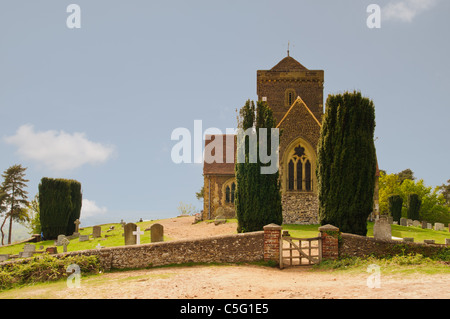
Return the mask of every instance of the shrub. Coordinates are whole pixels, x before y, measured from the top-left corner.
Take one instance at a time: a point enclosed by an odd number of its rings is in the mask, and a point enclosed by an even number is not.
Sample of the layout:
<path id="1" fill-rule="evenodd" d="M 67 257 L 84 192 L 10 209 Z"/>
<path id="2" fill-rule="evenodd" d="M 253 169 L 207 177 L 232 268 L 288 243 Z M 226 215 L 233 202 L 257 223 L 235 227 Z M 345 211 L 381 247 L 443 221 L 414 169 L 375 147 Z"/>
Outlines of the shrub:
<path id="1" fill-rule="evenodd" d="M 39 186 L 39 204 L 41 228 L 44 238 L 49 239 L 55 239 L 59 234 L 71 235 L 75 228 L 74 221 L 80 216 L 82 195 L 81 194 L 81 185 L 79 182 L 72 180 L 47 178 L 43 177 Z"/>
<path id="2" fill-rule="evenodd" d="M 397 221 L 399 225 L 402 212 L 403 198 L 399 195 L 393 195 L 388 198 L 389 208 L 389 210 L 394 221 Z"/>
<path id="3" fill-rule="evenodd" d="M 71 274 L 66 272 L 67 267 L 72 264 L 77 264 L 80 268 L 81 274 L 94 273 L 98 273 L 101 269 L 97 255 L 89 256 L 80 255 L 76 256 L 67 256 L 63 258 L 58 258 L 45 254 L 44 254 L 26 262 L 20 263 L 14 263 L 3 265 L 0 271 L 0 289 L 6 289 L 21 285 L 39 282 L 56 280 L 67 277 Z"/>
<path id="4" fill-rule="evenodd" d="M 421 205 L 421 201 L 419 198 L 418 194 L 413 193 L 408 195 L 407 218 L 414 220 L 420 220 L 420 218 L 419 214 Z"/>

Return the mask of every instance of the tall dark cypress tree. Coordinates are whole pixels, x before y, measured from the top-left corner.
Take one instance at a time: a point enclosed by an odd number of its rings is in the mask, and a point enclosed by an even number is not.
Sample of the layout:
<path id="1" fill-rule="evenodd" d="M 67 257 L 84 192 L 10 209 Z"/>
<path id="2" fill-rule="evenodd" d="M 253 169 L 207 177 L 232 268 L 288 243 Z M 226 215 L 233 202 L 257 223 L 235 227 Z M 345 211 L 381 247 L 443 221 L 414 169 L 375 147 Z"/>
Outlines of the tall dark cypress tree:
<path id="1" fill-rule="evenodd" d="M 318 148 L 318 160 L 317 171 L 319 198 L 319 218 L 321 225 L 330 224 L 339 227 L 341 231 L 365 236 L 367 232 L 367 219 L 373 208 L 373 199 L 375 182 L 376 160 L 374 141 L 375 117 L 375 111 L 373 102 L 367 98 L 362 97 L 360 92 L 347 93 L 336 95 L 330 95 L 327 99 L 325 116 L 323 122 Z"/>
<path id="2" fill-rule="evenodd" d="M 271 165 L 261 163 L 259 156 L 256 163 L 250 163 L 250 136 L 245 136 L 241 141 L 238 135 L 238 154 L 244 147 L 245 161 L 241 163 L 237 162 L 235 166 L 236 174 L 237 186 L 235 198 L 235 205 L 238 222 L 238 232 L 245 232 L 262 230 L 263 226 L 272 223 L 282 224 L 282 212 L 280 188 L 278 177 L 279 175 L 278 171 L 273 174 L 261 174 L 261 167 Z M 258 102 L 256 109 L 253 101 L 248 100 L 244 106 L 240 109 L 240 119 L 237 127 L 245 131 L 250 128 L 255 128 L 253 138 L 258 140 L 259 128 L 267 128 L 267 149 L 270 150 L 271 133 L 270 128 L 275 128 L 275 122 L 271 109 L 263 102 Z M 258 155 L 259 151 L 260 146 L 258 141 L 256 151 Z"/>

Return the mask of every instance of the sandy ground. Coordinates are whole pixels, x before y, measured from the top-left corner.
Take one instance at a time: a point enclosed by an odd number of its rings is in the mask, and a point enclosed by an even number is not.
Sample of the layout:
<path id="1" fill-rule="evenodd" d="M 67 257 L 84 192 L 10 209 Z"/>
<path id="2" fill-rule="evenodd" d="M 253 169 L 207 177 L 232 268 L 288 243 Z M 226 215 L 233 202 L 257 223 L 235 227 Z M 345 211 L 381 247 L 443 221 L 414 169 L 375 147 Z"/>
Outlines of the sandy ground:
<path id="1" fill-rule="evenodd" d="M 450 275 L 442 274 L 427 275 L 423 274 L 393 275 L 384 275 L 380 268 L 380 288 L 369 288 L 367 284 L 369 273 L 350 274 L 346 272 L 318 271 L 305 266 L 282 269 L 250 265 L 221 265 L 214 266 L 174 267 L 107 273 L 100 276 L 81 278 L 81 287 L 70 289 L 63 284 L 40 289 L 23 289 L 19 298 L 42 298 L 43 296 L 53 298 L 90 298 L 111 299 L 157 298 L 254 299 L 264 298 L 277 299 L 314 298 L 336 298 L 401 299 L 414 298 L 425 299 L 450 298 Z M 218 225 L 203 223 L 192 225 L 193 217 L 185 217 L 159 221 L 165 228 L 165 234 L 173 239 L 191 238 L 233 233 L 237 224 L 228 224 Z"/>

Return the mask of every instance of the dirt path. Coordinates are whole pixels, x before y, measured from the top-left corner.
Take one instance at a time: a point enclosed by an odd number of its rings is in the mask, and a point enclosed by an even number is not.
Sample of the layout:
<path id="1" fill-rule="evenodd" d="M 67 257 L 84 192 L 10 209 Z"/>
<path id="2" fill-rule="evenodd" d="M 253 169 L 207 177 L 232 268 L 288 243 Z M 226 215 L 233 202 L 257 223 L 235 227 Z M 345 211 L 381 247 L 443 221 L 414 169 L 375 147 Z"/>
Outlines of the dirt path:
<path id="1" fill-rule="evenodd" d="M 177 267 L 130 271 L 104 274 L 100 276 L 81 278 L 81 287 L 69 289 L 64 283 L 46 285 L 38 289 L 26 288 L 3 293 L 0 298 L 14 297 L 18 298 L 105 299 L 133 299 L 137 298 L 156 299 L 168 298 L 175 299 L 272 299 L 332 299 L 336 298 L 355 299 L 361 298 L 370 299 L 408 299 L 412 298 L 427 299 L 450 298 L 450 275 L 421 275 L 413 274 L 405 276 L 384 276 L 381 270 L 380 288 L 368 288 L 367 283 L 368 274 L 348 274 L 340 272 L 325 272 L 311 271 L 307 268 L 303 267 L 280 270 L 276 268 L 271 268 L 251 265 L 225 266 L 209 266 Z"/>
<path id="2" fill-rule="evenodd" d="M 200 222 L 202 223 L 193 224 L 195 218 L 190 216 L 188 217 L 182 217 L 166 219 L 156 222 L 164 226 L 164 234 L 168 237 L 173 240 L 184 239 L 190 239 L 214 236 L 219 235 L 231 234 L 236 233 L 237 223 L 230 223 L 215 225 L 214 223 Z"/>

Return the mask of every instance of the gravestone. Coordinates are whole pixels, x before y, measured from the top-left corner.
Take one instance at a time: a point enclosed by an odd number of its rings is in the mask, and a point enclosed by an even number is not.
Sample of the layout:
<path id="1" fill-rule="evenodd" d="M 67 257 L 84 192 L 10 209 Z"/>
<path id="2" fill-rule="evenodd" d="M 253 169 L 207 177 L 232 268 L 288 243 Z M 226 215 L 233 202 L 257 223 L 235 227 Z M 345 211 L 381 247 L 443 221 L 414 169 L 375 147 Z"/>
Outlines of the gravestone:
<path id="1" fill-rule="evenodd" d="M 136 235 L 133 234 L 133 232 L 135 232 L 137 228 L 137 225 L 133 223 L 127 223 L 124 227 L 124 235 L 125 245 L 135 245 L 136 243 Z"/>
<path id="2" fill-rule="evenodd" d="M 427 229 L 427 224 L 428 224 L 426 221 L 422 221 L 422 226 L 421 224 L 422 229 Z"/>
<path id="3" fill-rule="evenodd" d="M 403 241 L 408 242 L 414 242 L 414 238 L 405 237 L 404 239 L 403 237 Z"/>
<path id="4" fill-rule="evenodd" d="M 446 238 L 445 241 L 445 245 L 450 245 L 450 238 Z"/>
<path id="5" fill-rule="evenodd" d="M 427 244 L 434 244 L 435 242 L 435 240 L 424 240 L 424 243 Z"/>
<path id="6" fill-rule="evenodd" d="M 62 246 L 62 240 L 66 238 L 66 236 L 62 234 L 60 235 L 58 235 L 57 240 L 55 244 L 57 246 Z"/>
<path id="7" fill-rule="evenodd" d="M 392 216 L 388 216 L 387 219 L 388 223 L 392 225 L 393 223 L 393 217 Z"/>
<path id="8" fill-rule="evenodd" d="M 402 217 L 401 219 L 400 217 L 400 225 L 403 226 L 407 226 L 407 219 Z"/>
<path id="9" fill-rule="evenodd" d="M 36 246 L 31 244 L 25 244 L 24 247 L 24 252 L 30 253 L 34 253 L 36 250 Z"/>
<path id="10" fill-rule="evenodd" d="M 97 238 L 101 237 L 101 226 L 94 226 L 93 229 L 93 238 Z"/>
<path id="11" fill-rule="evenodd" d="M 417 220 L 413 220 L 413 226 L 416 227 L 420 227 L 421 226 L 421 222 Z"/>
<path id="12" fill-rule="evenodd" d="M 79 227 L 80 223 L 79 219 L 76 219 L 74 222 L 75 225 L 75 229 L 73 235 L 77 237 L 79 236 Z"/>
<path id="13" fill-rule="evenodd" d="M 67 247 L 70 243 L 69 239 L 65 238 L 62 240 L 63 250 L 63 252 L 67 252 Z"/>
<path id="14" fill-rule="evenodd" d="M 9 259 L 9 254 L 0 254 L 0 262 L 1 262 L 5 261 Z"/>
<path id="15" fill-rule="evenodd" d="M 433 228 L 431 223 L 427 223 L 427 229 L 432 229 Z"/>
<path id="16" fill-rule="evenodd" d="M 135 232 L 134 230 L 132 234 L 136 236 L 136 244 L 140 245 L 140 236 L 144 234 L 144 231 L 142 231 L 141 232 L 140 227 L 137 227 Z"/>
<path id="17" fill-rule="evenodd" d="M 444 224 L 442 223 L 435 223 L 434 225 L 434 229 L 437 231 L 445 230 L 444 229 Z"/>
<path id="18" fill-rule="evenodd" d="M 411 219 L 407 219 L 407 226 L 413 226 L 413 220 Z"/>
<path id="19" fill-rule="evenodd" d="M 375 239 L 384 240 L 391 240 L 392 238 L 391 230 L 391 226 L 386 218 L 380 218 L 375 221 L 375 223 L 373 227 L 373 235 Z"/>
<path id="20" fill-rule="evenodd" d="M 160 242 L 164 241 L 164 228 L 161 224 L 155 223 L 157 224 L 153 224 L 150 229 L 151 235 L 151 242 Z"/>
<path id="21" fill-rule="evenodd" d="M 46 248 L 46 252 L 49 254 L 56 254 L 58 253 L 57 248 L 58 247 L 52 246 Z"/>
<path id="22" fill-rule="evenodd" d="M 79 238 L 79 242 L 89 241 L 89 235 L 80 235 Z"/>

